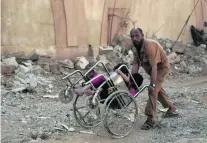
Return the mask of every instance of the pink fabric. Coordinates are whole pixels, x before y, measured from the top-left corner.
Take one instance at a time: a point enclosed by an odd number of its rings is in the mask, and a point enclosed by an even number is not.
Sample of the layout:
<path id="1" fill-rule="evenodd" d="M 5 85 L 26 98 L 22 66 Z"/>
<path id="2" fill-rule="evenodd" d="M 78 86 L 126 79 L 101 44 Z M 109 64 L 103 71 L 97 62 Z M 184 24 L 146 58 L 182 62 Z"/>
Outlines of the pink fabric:
<path id="1" fill-rule="evenodd" d="M 130 90 L 129 91 L 132 96 L 134 96 L 136 95 L 136 91 L 134 89 L 132 89 Z"/>
<path id="2" fill-rule="evenodd" d="M 100 74 L 94 74 L 92 78 L 95 78 L 96 79 L 94 79 L 90 82 L 94 85 L 96 85 L 100 84 L 105 80 L 103 76 L 98 76 L 100 77 L 96 78 L 95 77 L 99 75 Z"/>

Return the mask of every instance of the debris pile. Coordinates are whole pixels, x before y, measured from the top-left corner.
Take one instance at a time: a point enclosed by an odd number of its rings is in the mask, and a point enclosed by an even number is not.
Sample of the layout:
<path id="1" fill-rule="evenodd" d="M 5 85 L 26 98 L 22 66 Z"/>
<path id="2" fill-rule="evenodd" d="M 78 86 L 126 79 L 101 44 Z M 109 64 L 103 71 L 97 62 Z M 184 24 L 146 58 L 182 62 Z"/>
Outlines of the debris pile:
<path id="1" fill-rule="evenodd" d="M 33 139 L 47 139 L 51 136 L 60 136 L 60 132 L 78 132 L 92 134 L 94 132 L 79 131 L 76 127 L 75 120 L 71 112 L 68 110 L 72 108 L 72 105 L 65 105 L 58 101 L 58 94 L 62 88 L 65 88 L 65 84 L 62 80 L 63 76 L 76 70 L 83 70 L 84 72 L 94 65 L 98 61 L 102 61 L 109 71 L 118 63 L 124 62 L 129 64 L 133 59 L 133 54 L 131 50 L 132 46 L 130 42 L 130 37 L 122 35 L 122 38 L 119 39 L 115 46 L 105 46 L 100 47 L 98 57 L 78 57 L 75 59 L 57 60 L 51 57 L 40 55 L 35 49 L 28 56 L 21 52 L 4 55 L 1 56 L 1 99 L 2 97 L 1 111 L 3 130 L 3 141 L 8 142 L 12 141 L 15 142 L 19 142 L 23 140 L 22 136 L 23 134 L 27 141 Z M 167 54 L 172 67 L 171 77 L 182 74 L 189 76 L 193 76 L 196 74 L 204 73 L 207 68 L 207 49 L 205 45 L 201 45 L 198 47 L 193 46 L 190 44 L 175 43 L 168 39 L 152 38 L 160 42 Z M 70 120 L 68 123 L 66 115 L 70 115 Z M 77 81 L 78 77 L 77 76 L 72 80 Z M 98 70 L 103 71 L 100 65 Z M 17 129 L 10 128 L 12 126 Z"/>
<path id="2" fill-rule="evenodd" d="M 157 41 L 162 45 L 168 56 L 171 66 L 171 74 L 174 75 L 178 75 L 184 73 L 192 75 L 199 74 L 206 74 L 207 68 L 207 49 L 206 45 L 202 44 L 201 45 L 197 47 L 191 44 L 184 44 L 181 42 L 177 42 L 167 39 L 159 38 L 156 36 L 154 36 L 151 38 Z"/>

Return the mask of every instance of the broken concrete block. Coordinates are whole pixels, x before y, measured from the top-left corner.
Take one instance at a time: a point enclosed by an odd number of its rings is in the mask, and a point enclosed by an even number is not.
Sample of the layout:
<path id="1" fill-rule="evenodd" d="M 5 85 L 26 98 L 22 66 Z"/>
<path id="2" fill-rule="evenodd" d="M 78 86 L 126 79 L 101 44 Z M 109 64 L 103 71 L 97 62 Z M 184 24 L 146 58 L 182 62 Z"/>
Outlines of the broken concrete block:
<path id="1" fill-rule="evenodd" d="M 108 61 L 105 55 L 99 55 L 97 58 L 97 60 L 103 62 L 104 66 L 105 65 L 109 62 Z"/>
<path id="2" fill-rule="evenodd" d="M 171 42 L 167 42 L 166 44 L 165 42 L 165 48 L 167 49 L 171 49 L 173 45 Z"/>
<path id="3" fill-rule="evenodd" d="M 10 74 L 14 73 L 15 70 L 15 66 L 9 65 L 4 65 L 6 64 L 1 63 L 1 74 L 12 75 Z"/>
<path id="4" fill-rule="evenodd" d="M 31 68 L 27 67 L 23 65 L 19 65 L 19 70 L 18 68 L 19 72 L 27 73 L 31 71 Z"/>
<path id="5" fill-rule="evenodd" d="M 37 51 L 38 50 L 34 50 L 29 54 L 27 55 L 27 59 L 31 60 L 32 61 L 37 61 L 39 57 L 39 55 Z"/>
<path id="6" fill-rule="evenodd" d="M 89 63 L 86 59 L 85 57 L 78 57 L 76 63 L 75 64 L 75 68 L 79 70 L 81 70 L 85 69 L 88 64 L 89 66 Z"/>
<path id="7" fill-rule="evenodd" d="M 73 64 L 72 60 L 67 59 L 63 61 L 58 61 L 58 63 L 59 63 L 64 67 L 71 69 L 75 68 L 74 67 L 74 62 Z"/>
<path id="8" fill-rule="evenodd" d="M 175 52 L 173 52 L 167 56 L 170 63 L 172 64 L 179 63 L 181 59 L 180 58 Z"/>
<path id="9" fill-rule="evenodd" d="M 100 55 L 109 53 L 113 51 L 113 47 L 109 46 L 106 47 L 102 46 L 104 47 L 99 47 L 99 53 Z"/>
<path id="10" fill-rule="evenodd" d="M 202 45 L 198 46 L 206 50 L 207 49 L 205 44 L 200 44 Z"/>
<path id="11" fill-rule="evenodd" d="M 173 52 L 180 54 L 184 54 L 186 47 L 186 46 L 181 43 L 175 43 L 172 49 Z"/>
<path id="12" fill-rule="evenodd" d="M 12 66 L 17 67 L 18 65 L 18 64 L 15 57 L 10 57 L 12 58 L 3 59 L 2 62 L 3 63 L 8 66 Z"/>

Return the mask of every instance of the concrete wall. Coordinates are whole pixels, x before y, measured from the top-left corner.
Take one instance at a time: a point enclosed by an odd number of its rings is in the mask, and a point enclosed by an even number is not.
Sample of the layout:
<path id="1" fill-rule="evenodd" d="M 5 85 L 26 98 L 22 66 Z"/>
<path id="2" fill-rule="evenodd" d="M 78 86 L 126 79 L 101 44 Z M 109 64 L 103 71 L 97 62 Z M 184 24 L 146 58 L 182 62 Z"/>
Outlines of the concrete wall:
<path id="1" fill-rule="evenodd" d="M 55 54 L 57 50 L 54 48 L 56 33 L 51 4 L 51 0 L 2 0 L 2 21 L 1 19 L 2 27 L 2 49 L 12 51 L 21 51 L 29 52 L 38 47 L 41 51 Z M 138 21 L 134 24 L 138 27 L 141 27 L 144 31 L 145 35 L 149 37 L 161 27 L 162 27 L 156 34 L 156 35 L 176 40 L 179 33 L 187 18 L 191 12 L 195 4 L 196 0 L 116 0 L 115 8 L 125 8 L 130 9 L 129 18 Z M 84 7 L 87 29 L 87 41 L 89 42 L 84 44 L 91 44 L 95 46 L 103 44 L 107 44 L 107 28 L 108 8 L 113 8 L 115 0 L 83 0 L 85 1 L 76 0 L 84 3 Z M 185 42 L 190 42 L 192 41 L 189 29 L 189 25 L 202 25 L 201 18 L 202 20 L 201 12 L 201 8 L 198 7 L 191 17 L 185 30 L 179 39 Z M 66 54 L 71 50 L 69 49 L 66 48 L 58 50 Z M 127 28 L 128 33 L 133 26 L 130 22 Z M 68 31 L 67 35 L 74 36 L 70 34 L 70 29 L 65 29 Z M 73 47 L 72 53 L 76 51 Z M 58 0 L 63 2 L 68 0 Z M 202 3 L 206 5 L 206 1 Z M 206 14 L 204 14 L 205 18 Z"/>
<path id="2" fill-rule="evenodd" d="M 50 0 L 2 0 L 2 13 L 1 26 L 2 32 L 1 30 L 2 50 L 7 50 L 13 52 L 18 51 L 22 51 L 29 52 L 34 49 L 39 49 L 43 52 L 51 53 L 50 52 L 54 51 L 55 42 L 54 27 Z"/>

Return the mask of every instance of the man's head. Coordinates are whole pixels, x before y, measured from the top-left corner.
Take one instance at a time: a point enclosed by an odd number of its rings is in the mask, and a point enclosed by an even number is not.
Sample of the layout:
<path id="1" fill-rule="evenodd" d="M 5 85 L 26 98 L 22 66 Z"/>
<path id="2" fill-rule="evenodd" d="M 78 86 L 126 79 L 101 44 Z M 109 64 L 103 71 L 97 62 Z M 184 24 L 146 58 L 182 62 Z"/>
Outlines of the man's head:
<path id="1" fill-rule="evenodd" d="M 143 41 L 144 35 L 142 29 L 138 28 L 135 28 L 131 30 L 130 33 L 131 39 L 135 47 L 139 46 L 139 44 Z"/>

